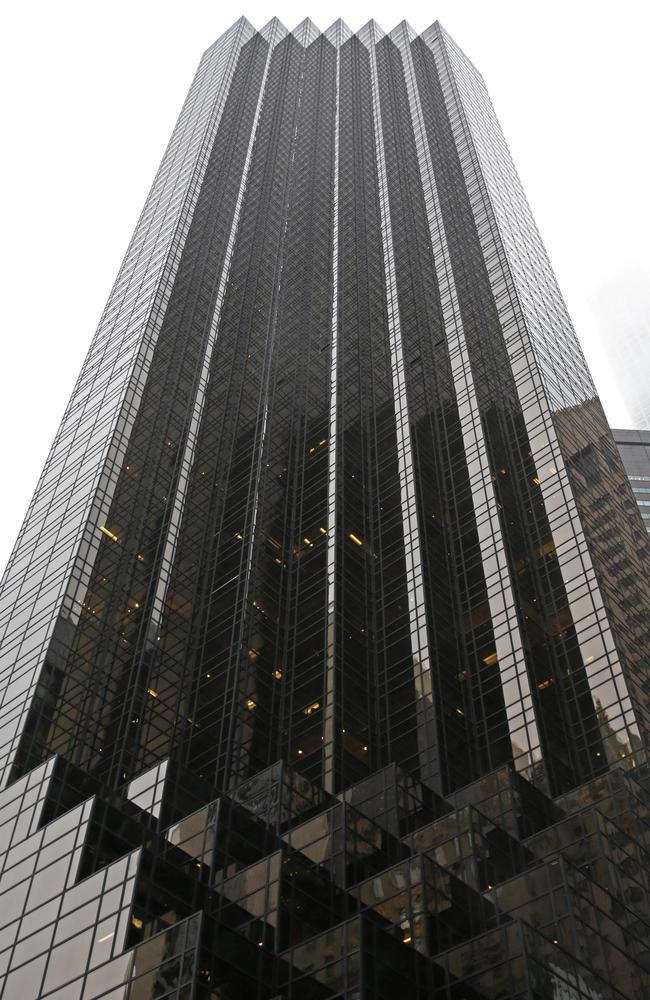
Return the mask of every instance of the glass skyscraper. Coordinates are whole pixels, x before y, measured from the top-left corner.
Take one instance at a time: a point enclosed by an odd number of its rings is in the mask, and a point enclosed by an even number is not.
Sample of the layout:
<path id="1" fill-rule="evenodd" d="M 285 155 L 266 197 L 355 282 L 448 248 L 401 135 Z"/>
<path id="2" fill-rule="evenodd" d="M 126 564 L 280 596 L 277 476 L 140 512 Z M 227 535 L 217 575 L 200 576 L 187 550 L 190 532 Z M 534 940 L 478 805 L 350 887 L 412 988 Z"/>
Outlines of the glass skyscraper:
<path id="1" fill-rule="evenodd" d="M 354 35 L 340 20 L 322 34 L 308 19 L 290 33 L 275 19 L 258 32 L 243 18 L 204 53 L 72 395 L 3 579 L 0 603 L 1 789 L 0 958 L 5 1000 L 27 997 L 200 1000 L 362 998 L 639 1000 L 650 995 L 650 773 L 644 752 L 650 728 L 648 537 L 482 78 L 438 22 L 419 36 L 404 22 L 386 36 L 373 21 Z"/>

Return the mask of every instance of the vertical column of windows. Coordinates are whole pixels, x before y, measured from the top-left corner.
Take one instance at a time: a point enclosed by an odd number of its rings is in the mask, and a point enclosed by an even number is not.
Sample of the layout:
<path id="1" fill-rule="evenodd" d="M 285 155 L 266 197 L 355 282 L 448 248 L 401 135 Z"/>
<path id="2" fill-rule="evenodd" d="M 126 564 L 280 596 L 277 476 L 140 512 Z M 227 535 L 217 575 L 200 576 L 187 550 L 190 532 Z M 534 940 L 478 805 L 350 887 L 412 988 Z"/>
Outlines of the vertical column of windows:
<path id="1" fill-rule="evenodd" d="M 439 354 L 446 344 L 461 440 L 453 436 L 449 418 L 445 420 L 446 447 L 450 452 L 450 475 L 461 498 L 465 493 L 463 477 L 466 468 L 470 495 L 467 505 L 467 526 L 459 525 L 459 541 L 465 552 L 459 564 L 459 587 L 465 615 L 464 626 L 470 658 L 478 659 L 475 678 L 462 679 L 473 688 L 479 740 L 484 726 L 484 759 L 497 759 L 501 753 L 503 707 L 506 713 L 509 750 L 518 767 L 531 773 L 540 754 L 539 741 L 519 626 L 492 476 L 489 463 L 453 271 L 415 71 L 412 40 L 406 29 L 399 27 L 392 35 L 401 53 L 417 155 L 444 328 L 443 342 L 436 344 Z M 436 360 L 436 371 L 445 371 L 444 357 Z M 487 607 L 482 599 L 484 585 Z M 455 512 L 460 517 L 460 501 Z M 493 646 L 486 648 L 492 636 Z"/>
<path id="2" fill-rule="evenodd" d="M 438 30 L 440 63 L 448 77 L 464 124 L 460 145 L 473 152 L 462 160 L 483 247 L 515 379 L 543 501 L 550 526 L 592 698 L 597 709 L 600 730 L 609 758 L 612 730 L 620 733 L 616 757 L 626 756 L 638 744 L 640 719 L 648 729 L 650 700 L 633 665 L 646 651 L 650 622 L 636 611 L 650 600 L 650 587 L 643 573 L 629 575 L 610 561 L 606 523 L 617 520 L 627 558 L 633 562 L 639 557 L 639 542 L 625 502 L 625 479 L 606 421 L 554 276 L 481 76 L 446 34 Z M 602 747 L 594 745 L 590 759 L 598 765 L 602 757 Z M 627 689 L 634 686 L 636 721 Z M 599 564 L 606 568 L 601 582 L 597 580 Z M 640 544 L 650 556 L 646 538 Z"/>
<path id="3" fill-rule="evenodd" d="M 555 787 L 562 787 L 578 773 L 591 774 L 602 756 L 594 704 L 590 695 L 553 538 L 540 489 L 540 481 L 513 372 L 513 357 L 509 354 L 510 328 L 506 336 L 498 308 L 500 288 L 492 285 L 490 268 L 494 266 L 498 237 L 488 227 L 486 214 L 475 215 L 473 200 L 477 186 L 463 173 L 472 157 L 465 153 L 463 123 L 445 67 L 422 39 L 412 45 L 420 93 L 456 286 L 462 290 L 459 302 L 501 524 L 519 616 L 519 622 L 549 778 Z"/>
<path id="4" fill-rule="evenodd" d="M 334 44 L 336 52 L 336 84 L 334 136 L 334 166 L 332 212 L 332 265 L 331 345 L 330 352 L 328 442 L 327 545 L 327 615 L 326 630 L 323 738 L 323 787 L 331 793 L 334 787 L 335 748 L 337 744 L 336 679 L 335 651 L 336 647 L 336 557 L 338 533 L 337 476 L 338 432 L 339 277 L 339 159 L 340 123 L 341 46 L 350 36 L 350 31 L 342 21 L 338 20 L 326 33 L 326 37 Z"/>
<path id="5" fill-rule="evenodd" d="M 182 628 L 182 672 L 179 682 L 192 723 L 181 736 L 181 753 L 199 773 L 218 773 L 221 782 L 237 781 L 264 765 L 273 749 L 274 721 L 277 712 L 275 671 L 282 671 L 277 661 L 278 595 L 275 586 L 279 540 L 272 532 L 265 534 L 264 494 L 272 473 L 266 469 L 268 444 L 275 432 L 269 399 L 286 253 L 287 214 L 304 54 L 303 48 L 292 36 L 280 37 L 279 28 L 271 29 L 273 47 L 249 174 L 215 348 L 196 456 L 166 609 L 167 631 Z M 174 621 L 172 602 L 178 587 L 187 597 L 185 622 Z"/>
<path id="6" fill-rule="evenodd" d="M 170 285 L 187 235 L 188 220 L 196 198 L 239 50 L 253 29 L 242 19 L 204 56 L 180 116 L 147 201 L 36 490 L 3 582 L 0 624 L 3 638 L 0 677 L 5 684 L 3 695 L 3 729 L 0 738 L 3 767 L 10 767 L 42 667 L 47 687 L 46 650 L 51 649 L 50 660 L 63 656 L 73 624 L 83 612 L 90 572 L 113 491 L 168 298 Z"/>
<path id="7" fill-rule="evenodd" d="M 490 759 L 497 765 L 512 756 L 490 614 L 453 377 L 429 229 L 402 57 L 393 39 L 386 37 L 377 46 L 384 140 L 407 400 L 414 457 L 413 465 L 429 627 L 432 682 L 445 788 L 467 784 Z M 408 29 L 404 27 L 404 49 L 409 57 Z"/>
<path id="8" fill-rule="evenodd" d="M 386 338 L 381 342 L 374 323 L 370 349 L 375 354 L 387 350 L 385 375 L 380 383 L 377 359 L 371 356 L 375 385 L 373 422 L 377 436 L 372 443 L 370 475 L 374 476 L 378 505 L 372 553 L 377 553 L 379 565 L 369 574 L 379 612 L 374 631 L 381 636 L 381 654 L 376 668 L 381 679 L 378 729 L 388 736 L 382 753 L 398 758 L 435 786 L 441 783 L 438 740 L 436 732 L 424 591 L 422 554 L 417 518 L 413 463 L 396 282 L 379 90 L 376 46 L 381 35 L 372 21 L 358 35 L 367 50 L 368 111 L 373 169 L 376 174 L 376 232 L 371 234 L 374 242 L 368 245 L 369 270 L 374 258 L 381 271 L 381 290 L 386 302 L 385 324 Z M 368 198 L 364 202 L 368 214 Z"/>
<path id="9" fill-rule="evenodd" d="M 259 82 L 265 61 L 265 47 L 254 40 L 244 46 L 215 140 L 170 298 L 107 517 L 101 526 L 100 541 L 77 624 L 64 623 L 66 643 L 52 650 L 30 717 L 25 752 L 41 753 L 41 743 L 50 751 L 65 752 L 82 764 L 115 774 L 131 773 L 153 689 L 160 719 L 155 735 L 164 747 L 177 716 L 177 693 L 166 696 L 149 682 L 148 674 L 160 640 L 149 628 L 149 611 L 162 561 L 171 504 L 205 350 L 220 264 L 232 220 Z M 242 106 L 241 97 L 249 90 L 248 103 Z"/>
<path id="10" fill-rule="evenodd" d="M 259 526 L 255 554 L 256 585 L 265 601 L 272 600 L 278 612 L 274 639 L 260 646 L 256 663 L 262 700 L 271 706 L 270 734 L 266 745 L 258 745 L 269 763 L 282 756 L 319 783 L 323 777 L 326 652 L 328 521 L 329 384 L 332 346 L 332 200 L 334 165 L 336 87 L 336 48 L 321 34 L 305 50 L 293 148 L 276 337 L 268 399 L 269 425 L 260 486 Z"/>

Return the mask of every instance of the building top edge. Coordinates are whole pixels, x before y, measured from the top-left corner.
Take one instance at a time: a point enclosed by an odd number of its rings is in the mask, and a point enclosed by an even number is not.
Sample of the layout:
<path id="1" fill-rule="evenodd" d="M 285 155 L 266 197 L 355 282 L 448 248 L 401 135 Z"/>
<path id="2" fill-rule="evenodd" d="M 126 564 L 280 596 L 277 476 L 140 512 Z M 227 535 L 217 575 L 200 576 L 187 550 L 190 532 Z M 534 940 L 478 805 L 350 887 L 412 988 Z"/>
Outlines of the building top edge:
<path id="1" fill-rule="evenodd" d="M 612 428 L 612 434 L 616 443 L 621 443 L 642 444 L 646 445 L 650 444 L 650 430 L 638 428 Z"/>
<path id="2" fill-rule="evenodd" d="M 244 40 L 248 40 L 252 35 L 258 32 L 269 41 L 273 37 L 275 43 L 290 34 L 306 47 L 323 34 L 333 45 L 342 45 L 352 37 L 357 37 L 365 43 L 372 40 L 376 43 L 385 37 L 394 40 L 405 35 L 409 42 L 421 37 L 425 42 L 430 41 L 435 37 L 442 37 L 460 51 L 467 62 L 479 73 L 474 65 L 437 19 L 419 33 L 410 23 L 404 19 L 387 32 L 372 18 L 354 32 L 343 19 L 339 18 L 323 31 L 307 16 L 290 31 L 277 17 L 273 17 L 261 28 L 256 27 L 243 15 L 229 27 L 206 51 L 210 51 L 216 45 L 236 30 L 240 30 Z"/>

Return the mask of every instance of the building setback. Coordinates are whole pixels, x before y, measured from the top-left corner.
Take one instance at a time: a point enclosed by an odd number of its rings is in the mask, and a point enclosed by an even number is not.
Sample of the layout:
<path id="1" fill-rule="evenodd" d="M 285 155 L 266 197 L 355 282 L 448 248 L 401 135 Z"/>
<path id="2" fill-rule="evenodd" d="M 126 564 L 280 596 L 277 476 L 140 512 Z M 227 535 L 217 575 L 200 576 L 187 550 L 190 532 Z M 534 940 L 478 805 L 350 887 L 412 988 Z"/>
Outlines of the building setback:
<path id="1" fill-rule="evenodd" d="M 437 22 L 419 36 L 404 22 L 386 36 L 372 21 L 354 35 L 340 20 L 322 34 L 308 19 L 290 33 L 275 18 L 259 32 L 242 18 L 204 54 L 105 309 L 3 578 L 0 600 L 1 920 L 2 997 L 304 1000 L 386 998 L 640 1000 L 650 991 L 648 867 L 650 776 L 644 750 L 649 732 L 650 541 L 480 74 Z"/>

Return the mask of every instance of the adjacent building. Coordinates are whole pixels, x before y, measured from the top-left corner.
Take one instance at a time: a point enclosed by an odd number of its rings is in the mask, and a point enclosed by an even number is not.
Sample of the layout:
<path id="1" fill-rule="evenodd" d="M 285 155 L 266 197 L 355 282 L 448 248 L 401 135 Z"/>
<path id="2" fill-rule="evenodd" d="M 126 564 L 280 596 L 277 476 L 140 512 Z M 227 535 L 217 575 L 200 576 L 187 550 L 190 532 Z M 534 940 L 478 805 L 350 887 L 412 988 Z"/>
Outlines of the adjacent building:
<path id="1" fill-rule="evenodd" d="M 647 896 L 650 585 L 641 568 L 650 553 L 631 489 L 480 73 L 437 22 L 419 36 L 404 22 L 387 35 L 372 21 L 355 34 L 340 20 L 323 33 L 307 20 L 290 32 L 275 19 L 259 31 L 242 18 L 204 54 L 75 387 L 3 579 L 0 600 L 2 936 L 3 997 L 244 998 L 639 998 L 648 990 L 650 905 Z"/>
<path id="2" fill-rule="evenodd" d="M 612 432 L 621 456 L 625 470 L 630 481 L 635 499 L 640 511 L 646 530 L 650 532 L 650 431 L 616 429 Z"/>

